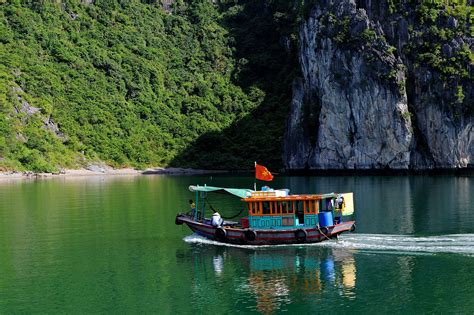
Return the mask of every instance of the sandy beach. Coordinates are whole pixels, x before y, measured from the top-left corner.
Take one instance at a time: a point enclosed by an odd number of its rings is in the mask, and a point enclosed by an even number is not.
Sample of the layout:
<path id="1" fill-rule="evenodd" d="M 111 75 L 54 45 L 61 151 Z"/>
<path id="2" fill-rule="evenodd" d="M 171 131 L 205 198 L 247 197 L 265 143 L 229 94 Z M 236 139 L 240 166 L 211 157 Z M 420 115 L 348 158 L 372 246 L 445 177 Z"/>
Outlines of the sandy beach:
<path id="1" fill-rule="evenodd" d="M 186 168 L 172 168 L 174 167 L 167 168 L 157 167 L 140 170 L 132 168 L 120 168 L 118 169 L 106 166 L 91 165 L 86 168 L 78 169 L 67 169 L 57 173 L 37 173 L 29 171 L 19 172 L 14 171 L 6 172 L 0 172 L 0 180 L 25 179 L 33 179 L 71 177 L 96 176 L 127 176 L 150 175 L 191 175 L 215 173 L 226 173 L 227 171 L 206 170 Z"/>

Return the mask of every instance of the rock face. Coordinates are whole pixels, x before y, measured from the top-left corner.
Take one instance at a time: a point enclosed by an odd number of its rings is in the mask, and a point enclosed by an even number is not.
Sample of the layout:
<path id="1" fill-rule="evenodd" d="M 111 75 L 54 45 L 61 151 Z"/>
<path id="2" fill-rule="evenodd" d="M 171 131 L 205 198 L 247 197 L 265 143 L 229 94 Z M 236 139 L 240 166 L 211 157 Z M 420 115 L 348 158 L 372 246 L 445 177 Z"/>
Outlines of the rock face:
<path id="1" fill-rule="evenodd" d="M 63 132 L 61 132 L 57 124 L 56 124 L 51 116 L 45 117 L 41 114 L 40 108 L 35 107 L 31 105 L 23 98 L 24 92 L 20 87 L 11 87 L 12 94 L 16 95 L 17 103 L 14 107 L 16 114 L 23 115 L 27 117 L 35 116 L 42 120 L 44 129 L 51 131 L 58 137 L 65 141 L 66 137 Z M 22 142 L 26 142 L 27 140 L 21 133 L 17 133 L 17 140 Z"/>
<path id="2" fill-rule="evenodd" d="M 389 7 L 385 1 L 376 2 L 376 9 L 371 6 L 372 1 L 328 0 L 315 5 L 300 27 L 299 36 L 299 59 L 302 77 L 295 80 L 293 87 L 293 97 L 284 144 L 284 162 L 287 169 L 416 169 L 469 167 L 473 149 L 472 114 L 453 110 L 448 104 L 456 92 L 452 89 L 447 89 L 441 74 L 427 67 L 414 66 L 413 55 L 402 53 L 411 39 L 409 30 L 414 21 L 402 15 L 388 14 Z M 467 84 L 460 79 L 457 84 L 464 84 L 465 98 L 472 95 L 472 79 L 467 79 Z M 455 44 L 445 44 L 443 49 L 447 55 L 457 49 Z M 455 25 L 456 21 L 448 20 L 447 25 Z"/>

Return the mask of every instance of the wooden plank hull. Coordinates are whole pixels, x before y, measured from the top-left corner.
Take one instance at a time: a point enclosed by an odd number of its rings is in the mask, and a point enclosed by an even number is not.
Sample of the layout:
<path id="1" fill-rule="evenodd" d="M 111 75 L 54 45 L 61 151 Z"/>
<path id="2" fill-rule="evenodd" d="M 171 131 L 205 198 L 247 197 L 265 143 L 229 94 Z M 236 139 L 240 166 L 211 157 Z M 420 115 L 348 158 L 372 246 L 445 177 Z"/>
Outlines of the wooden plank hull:
<path id="1" fill-rule="evenodd" d="M 176 225 L 185 224 L 194 232 L 209 239 L 225 243 L 239 244 L 258 245 L 283 244 L 314 243 L 331 239 L 344 232 L 350 231 L 355 228 L 355 221 L 350 221 L 323 228 L 311 227 L 303 227 L 281 230 L 274 230 L 252 229 L 224 226 L 226 227 L 217 228 L 211 225 L 196 221 L 192 218 L 185 215 L 179 214 L 176 218 Z"/>

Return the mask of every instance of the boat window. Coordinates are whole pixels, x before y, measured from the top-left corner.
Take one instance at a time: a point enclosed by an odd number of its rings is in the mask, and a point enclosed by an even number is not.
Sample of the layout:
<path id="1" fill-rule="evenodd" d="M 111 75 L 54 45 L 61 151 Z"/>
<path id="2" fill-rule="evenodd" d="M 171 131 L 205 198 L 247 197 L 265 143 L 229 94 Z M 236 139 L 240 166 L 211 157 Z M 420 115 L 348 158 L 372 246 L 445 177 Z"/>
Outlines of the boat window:
<path id="1" fill-rule="evenodd" d="M 295 212 L 295 208 L 293 202 L 288 202 L 288 214 L 294 214 Z"/>
<path id="2" fill-rule="evenodd" d="M 261 211 L 260 211 L 261 209 L 260 208 L 261 204 L 257 202 L 253 202 L 252 205 L 252 214 L 255 215 L 259 215 Z"/>
<path id="3" fill-rule="evenodd" d="M 289 214 L 293 213 L 292 208 L 292 204 L 290 202 L 286 201 L 287 202 L 281 202 L 282 211 L 280 212 L 283 214 Z"/>
<path id="4" fill-rule="evenodd" d="M 318 201 L 316 200 L 306 200 L 305 203 L 305 214 L 315 214 L 317 213 L 318 205 Z"/>
<path id="5" fill-rule="evenodd" d="M 299 200 L 295 201 L 293 203 L 294 212 L 295 211 L 298 213 L 302 213 L 303 211 L 303 201 Z"/>
<path id="6" fill-rule="evenodd" d="M 312 209 L 311 201 L 309 200 L 305 200 L 304 203 L 304 213 L 306 214 L 310 214 Z"/>
<path id="7" fill-rule="evenodd" d="M 332 209 L 333 201 L 332 203 L 332 198 L 328 198 L 324 199 L 324 207 L 325 211 L 330 211 L 334 210 Z"/>
<path id="8" fill-rule="evenodd" d="M 270 214 L 270 203 L 268 202 L 263 202 L 262 204 L 263 214 Z"/>
<path id="9" fill-rule="evenodd" d="M 271 214 L 279 214 L 280 210 L 279 212 L 279 206 L 277 202 L 275 201 L 273 202 L 271 202 Z"/>

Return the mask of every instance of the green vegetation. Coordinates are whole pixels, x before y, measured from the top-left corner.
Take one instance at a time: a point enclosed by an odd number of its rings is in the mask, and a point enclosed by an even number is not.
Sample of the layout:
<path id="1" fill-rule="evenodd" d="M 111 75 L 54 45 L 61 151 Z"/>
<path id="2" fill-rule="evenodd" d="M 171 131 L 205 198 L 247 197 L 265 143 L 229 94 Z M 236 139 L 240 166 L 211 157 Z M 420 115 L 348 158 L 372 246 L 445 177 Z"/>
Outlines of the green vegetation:
<path id="1" fill-rule="evenodd" d="M 0 167 L 7 168 L 50 171 L 62 167 L 71 167 L 87 161 L 102 160 L 116 166 L 166 165 L 192 142 L 205 133 L 222 131 L 260 105 L 266 94 L 258 87 L 251 85 L 244 90 L 232 82 L 238 63 L 234 60 L 228 32 L 221 25 L 222 16 L 209 1 L 192 1 L 189 5 L 179 4 L 174 14 L 166 14 L 158 4 L 144 4 L 137 1 L 95 1 L 93 5 L 85 5 L 72 0 L 57 4 L 45 1 L 41 4 L 16 0 L 1 4 L 0 17 L 1 50 L 0 69 Z M 26 117 L 14 109 L 20 106 L 15 87 L 20 87 L 22 96 L 30 105 L 40 109 L 42 113 Z M 52 117 L 66 137 L 61 138 L 45 128 L 43 121 Z"/>
<path id="2" fill-rule="evenodd" d="M 395 21 L 399 21 L 402 17 L 408 24 L 408 29 L 409 40 L 407 44 L 401 47 L 401 52 L 390 46 L 388 52 L 403 58 L 408 70 L 407 76 L 418 76 L 414 73 L 431 72 L 434 81 L 446 83 L 443 91 L 437 91 L 446 104 L 451 105 L 449 110 L 455 110 L 460 115 L 471 115 L 474 111 L 474 103 L 470 97 L 464 97 L 463 91 L 470 95 L 471 87 L 474 76 L 472 69 L 474 57 L 474 53 L 467 43 L 469 38 L 474 36 L 474 7 L 466 0 L 433 0 L 411 1 L 387 0 L 387 9 L 385 19 Z M 375 33 L 369 29 L 360 34 L 361 39 L 370 45 L 375 42 Z M 394 77 L 392 72 L 388 77 Z"/>
<path id="3" fill-rule="evenodd" d="M 470 91 L 474 76 L 472 69 L 474 54 L 470 47 L 466 44 L 462 44 L 463 40 L 474 35 L 473 29 L 474 19 L 474 7 L 463 0 L 448 1 L 444 0 L 425 0 L 416 6 L 416 24 L 415 31 L 411 33 L 413 40 L 411 45 L 407 46 L 405 52 L 414 62 L 415 69 L 422 67 L 435 70 L 443 82 L 447 82 L 446 91 L 451 97 L 444 96 L 446 103 L 450 105 L 449 110 L 453 110 L 458 117 L 474 113 L 474 103 L 470 97 L 465 97 L 464 91 Z"/>
<path id="4" fill-rule="evenodd" d="M 474 59 L 474 54 L 467 45 L 463 45 L 462 49 L 455 50 L 451 56 L 447 56 L 442 53 L 442 48 L 443 44 L 450 44 L 452 40 L 459 38 L 470 36 L 474 36 L 474 7 L 469 4 L 467 0 L 426 0 L 414 2 L 405 2 L 397 0 L 388 0 L 389 10 L 390 14 L 404 15 L 408 12 L 414 12 L 414 25 L 409 25 L 409 30 L 411 37 L 411 44 L 407 46 L 406 53 L 412 56 L 416 64 L 430 67 L 438 71 L 448 80 L 455 76 L 465 79 L 472 79 L 472 76 L 467 69 L 466 65 L 469 65 Z"/>
<path id="5" fill-rule="evenodd" d="M 265 1 L 241 1 L 228 0 L 219 2 L 220 11 L 223 12 L 223 24 L 228 31 L 230 40 L 233 44 L 236 69 L 233 74 L 234 82 L 243 88 L 247 95 L 259 100 L 259 104 L 246 116 L 234 121 L 231 126 L 220 132 L 207 132 L 171 162 L 175 165 L 188 165 L 194 167 L 247 169 L 253 167 L 253 161 L 260 161 L 271 168 L 277 169 L 282 167 L 282 142 L 287 122 L 286 118 L 291 100 L 291 89 L 294 76 L 300 72 L 297 62 L 297 33 L 300 20 L 305 9 L 304 2 L 298 3 L 285 0 Z"/>

